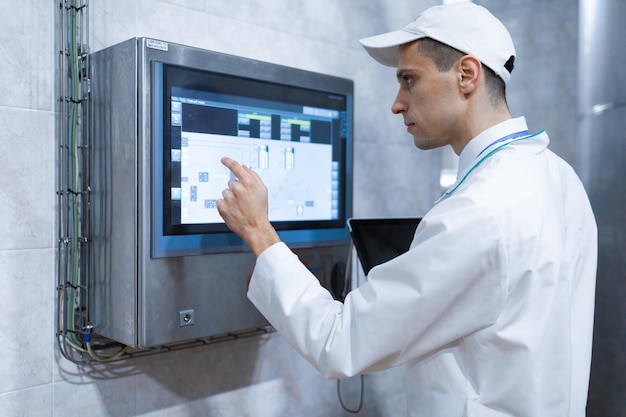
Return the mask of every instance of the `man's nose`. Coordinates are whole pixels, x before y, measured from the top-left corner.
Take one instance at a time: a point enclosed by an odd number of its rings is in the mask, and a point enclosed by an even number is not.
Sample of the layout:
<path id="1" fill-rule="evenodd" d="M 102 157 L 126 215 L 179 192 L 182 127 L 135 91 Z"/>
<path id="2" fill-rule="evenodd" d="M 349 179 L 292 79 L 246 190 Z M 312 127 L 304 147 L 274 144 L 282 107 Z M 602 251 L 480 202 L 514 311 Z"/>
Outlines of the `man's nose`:
<path id="1" fill-rule="evenodd" d="M 406 102 L 403 98 L 402 95 L 402 91 L 399 91 L 397 95 L 395 100 L 392 105 L 391 108 L 392 113 L 397 114 L 401 114 L 405 112 L 407 108 Z"/>

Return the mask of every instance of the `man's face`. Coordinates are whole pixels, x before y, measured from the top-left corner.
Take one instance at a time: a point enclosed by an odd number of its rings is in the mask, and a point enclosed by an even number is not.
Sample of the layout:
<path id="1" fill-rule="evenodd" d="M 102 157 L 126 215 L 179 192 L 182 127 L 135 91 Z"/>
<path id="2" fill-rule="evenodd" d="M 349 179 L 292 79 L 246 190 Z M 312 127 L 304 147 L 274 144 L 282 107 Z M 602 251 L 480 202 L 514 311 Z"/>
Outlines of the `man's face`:
<path id="1" fill-rule="evenodd" d="M 400 86 L 396 99 L 392 106 L 392 113 L 402 115 L 408 132 L 413 135 L 415 146 L 423 150 L 432 149 L 451 144 L 456 151 L 455 145 L 461 139 L 462 119 L 463 99 L 458 87 L 459 74 L 456 70 L 456 64 L 447 72 L 440 72 L 431 58 L 421 55 L 416 41 L 400 47 L 397 75 Z"/>

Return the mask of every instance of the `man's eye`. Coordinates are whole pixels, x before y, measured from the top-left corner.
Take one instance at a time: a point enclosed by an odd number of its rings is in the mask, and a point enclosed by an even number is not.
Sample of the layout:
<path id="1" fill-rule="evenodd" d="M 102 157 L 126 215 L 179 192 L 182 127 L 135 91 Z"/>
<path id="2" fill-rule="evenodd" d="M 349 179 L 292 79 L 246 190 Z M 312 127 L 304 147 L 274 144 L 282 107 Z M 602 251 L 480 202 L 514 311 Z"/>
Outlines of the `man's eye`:
<path id="1" fill-rule="evenodd" d="M 404 84 L 408 87 L 410 87 L 413 82 L 413 78 L 410 76 L 404 76 L 403 79 Z"/>

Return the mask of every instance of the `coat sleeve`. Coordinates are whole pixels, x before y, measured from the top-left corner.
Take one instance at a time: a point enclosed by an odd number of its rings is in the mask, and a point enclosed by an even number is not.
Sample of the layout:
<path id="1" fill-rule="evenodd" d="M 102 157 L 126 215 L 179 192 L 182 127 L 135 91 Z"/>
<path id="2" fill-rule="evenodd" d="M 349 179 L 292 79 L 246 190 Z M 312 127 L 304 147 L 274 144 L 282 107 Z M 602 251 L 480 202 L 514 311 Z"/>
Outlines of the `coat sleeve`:
<path id="1" fill-rule="evenodd" d="M 506 298 L 506 246 L 495 217 L 479 207 L 450 199 L 439 204 L 424 217 L 418 228 L 410 250 L 404 254 L 372 269 L 366 283 L 348 294 L 343 304 L 334 300 L 292 252 L 282 242 L 271 247 L 259 256 L 249 287 L 248 297 L 273 326 L 326 378 L 337 378 L 390 368 L 411 359 L 419 359 L 495 322 Z"/>

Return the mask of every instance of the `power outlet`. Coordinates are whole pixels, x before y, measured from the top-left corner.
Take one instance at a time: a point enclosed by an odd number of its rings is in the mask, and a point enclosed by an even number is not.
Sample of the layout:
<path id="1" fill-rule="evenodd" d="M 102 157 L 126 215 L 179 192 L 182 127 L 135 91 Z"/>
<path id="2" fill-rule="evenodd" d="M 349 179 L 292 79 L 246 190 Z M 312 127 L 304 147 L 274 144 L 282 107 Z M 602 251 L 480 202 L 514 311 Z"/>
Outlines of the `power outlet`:
<path id="1" fill-rule="evenodd" d="M 193 325 L 195 322 L 195 313 L 193 309 L 189 309 L 187 310 L 183 310 L 179 311 L 179 327 L 183 327 Z"/>

